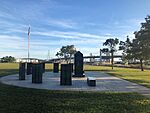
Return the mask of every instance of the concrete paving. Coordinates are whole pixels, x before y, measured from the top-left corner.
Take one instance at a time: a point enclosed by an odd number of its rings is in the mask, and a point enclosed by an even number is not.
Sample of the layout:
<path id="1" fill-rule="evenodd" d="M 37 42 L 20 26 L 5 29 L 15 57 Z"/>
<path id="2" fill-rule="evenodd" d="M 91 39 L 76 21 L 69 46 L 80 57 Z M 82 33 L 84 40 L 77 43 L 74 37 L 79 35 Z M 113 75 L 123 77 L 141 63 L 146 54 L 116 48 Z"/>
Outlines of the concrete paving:
<path id="1" fill-rule="evenodd" d="M 150 97 L 150 89 L 140 85 L 115 77 L 109 75 L 103 72 L 87 72 L 85 73 L 86 77 L 79 78 L 73 77 L 72 80 L 72 85 L 70 86 L 61 86 L 60 83 L 60 74 L 58 73 L 49 72 L 45 72 L 43 75 L 43 83 L 41 84 L 33 84 L 32 81 L 32 75 L 26 75 L 26 80 L 19 80 L 19 76 L 18 74 L 6 76 L 0 78 L 0 82 L 4 83 L 5 84 L 17 86 L 22 87 L 33 88 L 40 89 L 57 90 L 65 90 L 82 91 L 96 91 L 113 92 L 137 92 L 148 97 Z M 96 79 L 96 87 L 92 87 L 87 85 L 87 77 L 95 77 Z"/>

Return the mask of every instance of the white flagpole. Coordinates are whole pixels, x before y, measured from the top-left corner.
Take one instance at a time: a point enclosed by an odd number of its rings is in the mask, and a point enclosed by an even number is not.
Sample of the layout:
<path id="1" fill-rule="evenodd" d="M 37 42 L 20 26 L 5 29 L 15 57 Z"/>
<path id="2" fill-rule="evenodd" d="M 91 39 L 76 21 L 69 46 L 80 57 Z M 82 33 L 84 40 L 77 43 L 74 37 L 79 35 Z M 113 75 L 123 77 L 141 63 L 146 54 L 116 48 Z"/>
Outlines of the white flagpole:
<path id="1" fill-rule="evenodd" d="M 30 50 L 29 52 L 30 46 L 30 27 L 29 25 L 28 32 L 28 61 L 29 63 L 30 54 Z"/>

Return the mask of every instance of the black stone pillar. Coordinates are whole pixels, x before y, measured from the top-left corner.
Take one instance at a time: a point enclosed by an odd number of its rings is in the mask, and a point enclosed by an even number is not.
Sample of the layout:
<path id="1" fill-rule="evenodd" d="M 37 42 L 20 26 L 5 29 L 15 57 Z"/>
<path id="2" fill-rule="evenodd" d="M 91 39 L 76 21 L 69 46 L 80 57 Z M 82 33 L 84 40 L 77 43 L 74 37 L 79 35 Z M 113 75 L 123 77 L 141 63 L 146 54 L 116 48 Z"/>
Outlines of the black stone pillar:
<path id="1" fill-rule="evenodd" d="M 75 53 L 77 54 L 74 55 L 74 64 L 75 68 L 74 72 L 75 70 L 74 77 L 82 77 L 86 76 L 82 73 L 84 73 L 83 68 L 83 54 L 79 51 Z"/>
<path id="2" fill-rule="evenodd" d="M 73 74 L 73 63 L 69 63 L 69 64 L 71 67 L 71 71 Z"/>
<path id="3" fill-rule="evenodd" d="M 33 74 L 32 73 L 32 63 L 27 63 L 27 75 Z"/>
<path id="4" fill-rule="evenodd" d="M 60 81 L 60 85 L 72 85 L 72 80 L 71 69 L 71 65 L 69 64 L 61 64 L 61 70 Z"/>
<path id="5" fill-rule="evenodd" d="M 58 73 L 59 71 L 59 63 L 54 63 L 53 66 L 53 71 L 54 73 Z"/>
<path id="6" fill-rule="evenodd" d="M 42 64 L 40 63 L 36 64 L 32 64 L 32 83 L 42 83 L 42 75 L 43 73 Z"/>
<path id="7" fill-rule="evenodd" d="M 19 66 L 19 80 L 25 80 L 25 63 L 20 63 Z"/>
<path id="8" fill-rule="evenodd" d="M 42 71 L 44 74 L 45 70 L 45 63 L 41 63 L 42 67 Z"/>

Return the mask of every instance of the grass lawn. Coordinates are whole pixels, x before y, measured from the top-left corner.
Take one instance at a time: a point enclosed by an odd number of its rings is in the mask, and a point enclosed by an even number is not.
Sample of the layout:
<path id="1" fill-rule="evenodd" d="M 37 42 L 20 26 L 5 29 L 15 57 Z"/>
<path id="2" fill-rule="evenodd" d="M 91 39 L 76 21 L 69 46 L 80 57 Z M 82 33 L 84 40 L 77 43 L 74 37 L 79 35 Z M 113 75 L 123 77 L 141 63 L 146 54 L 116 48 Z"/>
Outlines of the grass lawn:
<path id="1" fill-rule="evenodd" d="M 103 66 L 96 66 L 84 65 L 84 70 L 89 71 L 106 71 L 106 73 L 108 73 L 114 76 L 115 76 L 131 81 L 145 86 L 150 88 L 150 70 L 145 70 L 144 72 L 140 71 L 140 69 L 123 68 L 120 68 L 114 67 L 114 70 L 111 69 L 111 67 Z M 18 63 L 0 63 L 0 76 L 8 75 L 11 74 L 18 73 L 18 65 L 19 67 Z M 51 71 L 53 69 L 53 65 L 51 64 L 46 64 L 46 71 Z"/>
<path id="2" fill-rule="evenodd" d="M 40 90 L 34 89 L 22 88 L 6 85 L 0 83 L 0 113 L 149 113 L 150 111 L 150 99 L 148 99 L 136 93 L 116 93 L 108 92 L 110 93 L 84 92 L 62 91 L 56 91 Z M 120 68 L 115 68 L 112 72 L 111 67 L 95 66 L 91 66 L 85 65 L 84 68 L 86 70 L 101 71 L 105 71 L 110 74 L 129 80 L 136 82 L 140 84 L 145 85 L 150 88 L 150 70 L 146 70 L 142 73 L 141 71 L 136 69 Z M 14 63 L 10 64 L 0 64 L 0 76 L 3 76 L 14 73 L 18 73 L 18 65 L 17 63 Z M 52 70 L 52 65 L 50 64 L 46 64 L 46 69 L 48 70 Z"/>
<path id="3" fill-rule="evenodd" d="M 0 63 L 0 76 L 3 76 L 13 74 L 18 73 L 18 69 L 19 67 L 18 63 Z"/>
<path id="4" fill-rule="evenodd" d="M 0 76 L 11 75 L 9 74 L 14 74 L 18 73 L 19 65 L 19 63 L 0 63 Z M 46 64 L 46 71 L 52 71 L 53 67 L 52 66 L 54 65 L 50 64 Z"/>
<path id="5" fill-rule="evenodd" d="M 54 91 L 42 90 L 32 89 L 22 88 L 11 86 L 0 84 L 0 113 L 149 113 L 150 109 L 150 100 L 138 94 L 134 93 L 110 93 L 112 92 L 106 93 L 95 93 L 83 92 L 63 91 Z"/>
<path id="6" fill-rule="evenodd" d="M 97 71 L 107 71 L 105 72 L 114 76 L 118 76 L 117 77 L 125 79 L 139 84 L 150 88 L 150 70 L 144 70 L 143 72 L 139 69 L 123 68 L 114 67 L 114 70 L 111 69 L 111 67 L 101 66 L 95 66 L 85 65 L 84 68 L 85 70 L 94 71 L 94 70 Z"/>

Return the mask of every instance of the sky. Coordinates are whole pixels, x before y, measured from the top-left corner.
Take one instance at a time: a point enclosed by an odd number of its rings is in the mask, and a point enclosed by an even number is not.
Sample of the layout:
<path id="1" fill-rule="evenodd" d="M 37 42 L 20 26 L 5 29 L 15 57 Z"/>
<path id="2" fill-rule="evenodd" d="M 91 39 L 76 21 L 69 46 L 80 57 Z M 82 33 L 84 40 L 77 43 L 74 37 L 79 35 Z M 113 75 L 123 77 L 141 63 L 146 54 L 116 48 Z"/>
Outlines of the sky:
<path id="1" fill-rule="evenodd" d="M 103 44 L 107 38 L 117 38 L 123 42 L 128 34 L 131 39 L 135 38 L 133 32 L 140 29 L 140 23 L 144 22 L 145 17 L 150 14 L 150 0 L 0 0 L 0 57 L 9 56 L 13 56 L 17 58 L 23 58 L 27 57 L 28 53 L 28 30 L 29 26 L 31 27 L 30 38 L 30 57 L 34 58 L 47 59 L 48 57 L 48 50 L 50 58 L 54 58 L 57 51 L 59 51 L 62 46 L 71 45 L 75 45 L 76 50 L 81 51 L 85 56 L 90 55 L 91 52 L 94 55 L 99 55 L 99 49 L 104 48 Z"/>

